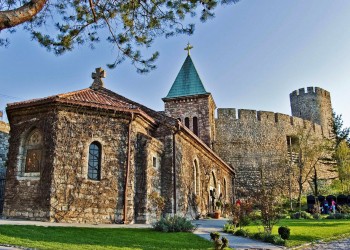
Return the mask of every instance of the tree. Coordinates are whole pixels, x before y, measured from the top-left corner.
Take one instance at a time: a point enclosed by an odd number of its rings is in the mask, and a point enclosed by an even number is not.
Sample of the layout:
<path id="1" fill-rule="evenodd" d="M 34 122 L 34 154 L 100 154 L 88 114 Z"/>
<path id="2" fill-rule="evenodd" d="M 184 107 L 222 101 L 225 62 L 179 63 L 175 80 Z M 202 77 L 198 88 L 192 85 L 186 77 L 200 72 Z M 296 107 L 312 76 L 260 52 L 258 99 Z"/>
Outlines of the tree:
<path id="1" fill-rule="evenodd" d="M 321 168 L 326 166 L 331 163 L 331 158 L 332 152 L 331 141 L 325 138 L 316 137 L 311 128 L 307 128 L 309 129 L 300 128 L 297 133 L 295 137 L 294 143 L 291 147 L 293 152 L 297 153 L 298 155 L 296 162 L 296 170 L 298 194 L 297 201 L 297 205 L 301 211 L 301 197 L 304 190 L 304 186 L 308 181 L 312 180 L 312 184 L 310 185 L 313 190 L 314 195 L 318 197 L 319 181 L 319 172 Z"/>
<path id="2" fill-rule="evenodd" d="M 335 138 L 336 148 L 337 148 L 339 144 L 343 141 L 346 141 L 350 146 L 350 128 L 346 127 L 344 129 L 343 124 L 342 115 L 337 115 L 334 111 L 332 114 L 333 117 L 332 122 L 332 129 L 334 140 Z"/>
<path id="3" fill-rule="evenodd" d="M 345 140 L 344 140 L 339 143 L 339 144 L 335 151 L 335 158 L 337 162 L 337 168 L 339 176 L 339 179 L 341 183 L 342 189 L 342 191 L 346 193 L 350 192 L 350 149 Z"/>
<path id="4" fill-rule="evenodd" d="M 263 227 L 266 234 L 270 235 L 272 231 L 273 227 L 278 221 L 280 217 L 280 213 L 282 208 L 283 199 L 287 189 L 288 177 L 288 170 L 286 167 L 287 163 L 283 154 L 278 154 L 274 155 L 271 155 L 259 158 L 258 163 L 259 178 L 258 183 L 259 184 L 258 188 L 254 194 L 255 205 L 260 209 L 261 213 L 261 217 L 260 219 Z"/>
<path id="5" fill-rule="evenodd" d="M 112 69 L 128 57 L 139 73 L 145 73 L 155 68 L 154 63 L 158 56 L 158 52 L 154 52 L 151 56 L 145 59 L 141 54 L 139 47 L 150 47 L 156 37 L 164 35 L 168 37 L 178 34 L 192 34 L 194 30 L 194 24 L 187 23 L 186 17 L 196 15 L 201 6 L 200 20 L 204 22 L 209 18 L 215 17 L 213 11 L 218 4 L 236 3 L 240 0 L 135 0 L 123 1 L 101 0 L 87 0 L 83 1 L 73 0 L 32 0 L 28 1 L 10 0 L 0 0 L 0 32 L 6 30 L 13 32 L 19 25 L 23 24 L 24 29 L 30 33 L 33 39 L 48 50 L 57 55 L 73 50 L 78 45 L 87 44 L 92 48 L 104 38 L 116 48 L 117 56 L 114 62 L 107 65 Z M 0 38 L 0 45 L 8 45 L 8 38 Z"/>

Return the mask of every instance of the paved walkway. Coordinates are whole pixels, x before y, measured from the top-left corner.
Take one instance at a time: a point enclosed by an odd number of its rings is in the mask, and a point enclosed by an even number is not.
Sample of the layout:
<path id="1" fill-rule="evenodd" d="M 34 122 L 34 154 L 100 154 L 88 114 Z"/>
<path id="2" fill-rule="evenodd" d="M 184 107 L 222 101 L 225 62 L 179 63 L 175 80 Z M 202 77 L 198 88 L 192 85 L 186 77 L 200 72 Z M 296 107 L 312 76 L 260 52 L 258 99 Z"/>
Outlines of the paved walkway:
<path id="1" fill-rule="evenodd" d="M 207 220 L 202 220 L 194 221 L 194 225 L 195 224 L 199 225 L 197 229 L 194 233 L 199 236 L 204 238 L 210 240 L 210 233 L 215 231 L 220 232 L 220 235 L 226 237 L 229 241 L 229 246 L 234 248 L 238 250 L 245 249 L 268 250 L 286 249 L 286 248 L 277 246 L 267 243 L 250 239 L 249 238 L 234 236 L 235 235 L 225 233 L 222 231 L 223 227 L 228 221 L 224 219 L 215 220 L 209 219 Z"/>

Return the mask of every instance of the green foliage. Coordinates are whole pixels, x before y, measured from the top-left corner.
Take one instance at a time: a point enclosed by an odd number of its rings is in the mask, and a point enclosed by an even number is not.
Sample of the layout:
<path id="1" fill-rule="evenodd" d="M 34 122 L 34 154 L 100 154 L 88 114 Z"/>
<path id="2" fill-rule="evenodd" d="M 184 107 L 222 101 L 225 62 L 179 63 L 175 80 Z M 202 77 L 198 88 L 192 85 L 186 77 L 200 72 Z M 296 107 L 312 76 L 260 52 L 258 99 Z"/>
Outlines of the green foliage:
<path id="1" fill-rule="evenodd" d="M 350 214 L 346 214 L 336 213 L 335 214 L 331 214 L 326 217 L 326 219 L 350 219 Z"/>
<path id="2" fill-rule="evenodd" d="M 240 0 L 212 0 L 208 1 L 196 0 L 177 0 L 173 1 L 165 0 L 141 1 L 77 1 L 55 0 L 47 2 L 43 9 L 29 21 L 25 22 L 24 29 L 30 33 L 33 40 L 37 41 L 43 47 L 57 55 L 63 54 L 74 49 L 78 46 L 85 45 L 93 48 L 103 40 L 111 44 L 111 48 L 115 50 L 116 59 L 107 66 L 114 68 L 128 58 L 137 69 L 138 73 L 146 73 L 155 68 L 155 61 L 160 53 L 155 52 L 145 58 L 138 48 L 149 48 L 156 37 L 163 36 L 168 37 L 180 34 L 193 34 L 195 26 L 184 19 L 189 16 L 195 17 L 198 13 L 202 22 L 214 17 L 214 10 L 218 4 L 236 3 Z M 0 10 L 12 10 L 22 5 L 23 1 L 5 0 L 6 4 L 0 4 Z M 7 46 L 8 38 L 0 38 L 0 45 Z M 9 34 L 16 28 L 7 30 Z M 199 13 L 198 8 L 203 9 Z"/>
<path id="3" fill-rule="evenodd" d="M 270 235 L 272 234 L 269 235 L 267 234 L 264 239 L 265 242 L 271 243 L 277 245 L 285 245 L 285 241 L 279 236 L 275 235 Z"/>
<path id="4" fill-rule="evenodd" d="M 300 211 L 302 212 L 296 212 L 291 214 L 291 219 L 313 219 L 313 216 L 309 213 L 305 211 Z"/>
<path id="5" fill-rule="evenodd" d="M 223 228 L 223 231 L 227 233 L 234 233 L 235 229 L 235 225 L 234 225 L 231 223 L 226 223 Z"/>
<path id="6" fill-rule="evenodd" d="M 24 226 L 1 225 L 0 230 L 0 240 L 1 244 L 7 244 L 21 246 L 26 249 L 36 249 L 47 250 L 51 249 L 70 250 L 79 250 L 83 249 L 92 250 L 111 250 L 134 249 L 154 250 L 173 249 L 209 249 L 213 245 L 206 240 L 190 233 L 174 233 L 168 234 L 161 232 L 157 232 L 151 229 L 110 228 L 89 228 L 67 227 L 56 227 Z"/>
<path id="7" fill-rule="evenodd" d="M 242 229 L 239 229 L 233 234 L 237 236 L 247 237 L 248 236 L 248 232 L 246 230 Z"/>
<path id="8" fill-rule="evenodd" d="M 320 220 L 322 217 L 320 213 L 315 213 L 313 214 L 312 215 L 315 220 Z"/>
<path id="9" fill-rule="evenodd" d="M 278 233 L 283 240 L 285 240 L 289 239 L 290 235 L 290 230 L 289 228 L 285 226 L 282 226 L 278 228 Z"/>
<path id="10" fill-rule="evenodd" d="M 334 111 L 333 113 L 333 117 L 332 126 L 333 132 L 332 130 L 336 143 L 336 148 L 342 141 L 346 141 L 348 144 L 349 146 L 350 140 L 350 128 L 346 127 L 344 129 L 343 124 L 342 115 L 337 115 Z"/>
<path id="11" fill-rule="evenodd" d="M 218 232 L 211 232 L 210 235 L 211 240 L 214 242 L 214 249 L 216 250 L 220 250 L 224 249 L 229 246 L 229 240 L 223 236 L 220 241 L 220 233 Z"/>
<path id="12" fill-rule="evenodd" d="M 168 216 L 164 218 L 162 218 L 158 221 L 153 224 L 152 223 L 152 227 L 157 231 L 166 232 L 193 232 L 196 228 L 191 222 L 191 221 L 186 219 L 185 217 L 178 216 L 174 215 L 176 216 Z"/>

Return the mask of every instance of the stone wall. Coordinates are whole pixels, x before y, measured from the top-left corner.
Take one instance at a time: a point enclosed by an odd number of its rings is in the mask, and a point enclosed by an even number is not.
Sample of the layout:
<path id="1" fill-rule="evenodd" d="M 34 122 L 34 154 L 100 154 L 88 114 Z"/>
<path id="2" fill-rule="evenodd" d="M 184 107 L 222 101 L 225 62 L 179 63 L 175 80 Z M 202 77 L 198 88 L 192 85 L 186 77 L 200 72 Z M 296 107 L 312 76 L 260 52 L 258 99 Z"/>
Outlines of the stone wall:
<path id="1" fill-rule="evenodd" d="M 49 215 L 51 180 L 51 174 L 53 162 L 52 159 L 54 143 L 54 122 L 56 118 L 56 114 L 54 110 L 50 110 L 45 108 L 39 108 L 35 109 L 18 111 L 8 111 L 11 128 L 11 132 L 8 163 L 7 170 L 7 175 L 5 191 L 4 216 L 8 217 L 27 218 L 37 220 L 47 220 Z M 43 136 L 43 155 L 41 163 L 41 169 L 38 176 L 24 176 L 22 169 L 25 163 L 25 156 L 23 150 L 24 144 L 28 136 L 36 128 Z"/>
<path id="2" fill-rule="evenodd" d="M 172 99 L 163 99 L 165 103 L 165 114 L 175 119 L 180 119 L 183 124 L 185 124 L 185 118 L 188 117 L 190 122 L 189 123 L 189 129 L 194 132 L 193 123 L 193 118 L 196 117 L 198 118 L 198 137 L 210 147 L 212 147 L 212 143 L 215 137 L 215 121 L 214 116 L 216 107 L 213 99 L 211 95 L 208 95 L 203 95 L 184 97 L 180 97 Z"/>
<path id="3" fill-rule="evenodd" d="M 271 159 L 271 161 L 276 161 L 288 157 L 287 136 L 293 136 L 303 130 L 322 140 L 323 136 L 321 126 L 299 118 L 277 113 L 251 110 L 240 110 L 236 113 L 236 109 L 218 109 L 218 117 L 216 121 L 216 141 L 214 149 L 220 156 L 225 161 L 235 167 L 237 175 L 236 176 L 238 195 L 256 188 L 259 172 L 257 166 L 261 163 L 262 159 Z M 323 169 L 320 178 L 324 178 L 335 177 L 333 173 Z"/>
<path id="4" fill-rule="evenodd" d="M 186 134 L 181 132 L 175 136 L 176 143 L 175 158 L 176 160 L 175 165 L 177 181 L 176 185 L 177 205 L 176 209 L 178 214 L 184 215 L 190 218 L 194 219 L 198 214 L 205 215 L 212 211 L 210 195 L 209 194 L 210 188 L 215 188 L 218 195 L 221 193 L 223 194 L 222 202 L 232 202 L 233 194 L 233 189 L 232 182 L 233 174 L 225 165 L 197 143 L 189 138 Z M 215 182 L 215 186 L 210 187 L 212 182 Z"/>
<path id="5" fill-rule="evenodd" d="M 323 89 L 316 87 L 307 87 L 307 89 L 302 88 L 298 90 L 293 91 L 290 95 L 290 99 L 292 114 L 293 116 L 302 118 L 303 119 L 311 121 L 322 126 L 324 135 L 329 137 L 332 130 L 332 124 L 331 126 L 332 116 L 332 107 L 330 93 Z"/>

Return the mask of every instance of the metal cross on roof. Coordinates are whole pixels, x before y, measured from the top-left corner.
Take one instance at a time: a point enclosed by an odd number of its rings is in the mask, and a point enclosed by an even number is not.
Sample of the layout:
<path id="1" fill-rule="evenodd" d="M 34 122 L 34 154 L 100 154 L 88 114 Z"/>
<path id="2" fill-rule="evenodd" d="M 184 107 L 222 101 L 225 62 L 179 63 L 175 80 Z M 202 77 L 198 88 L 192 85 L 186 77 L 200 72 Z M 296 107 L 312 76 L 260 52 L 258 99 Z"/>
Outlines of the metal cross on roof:
<path id="1" fill-rule="evenodd" d="M 190 55 L 190 51 L 193 47 L 193 45 L 192 47 L 188 41 L 187 47 L 183 49 L 186 50 L 187 50 L 188 55 Z"/>
<path id="2" fill-rule="evenodd" d="M 94 80 L 94 81 L 91 86 L 92 89 L 98 89 L 102 87 L 104 87 L 104 82 L 103 84 L 102 78 L 105 78 L 106 76 L 106 72 L 101 68 L 97 68 L 96 67 L 95 72 L 92 73 L 92 77 Z"/>

